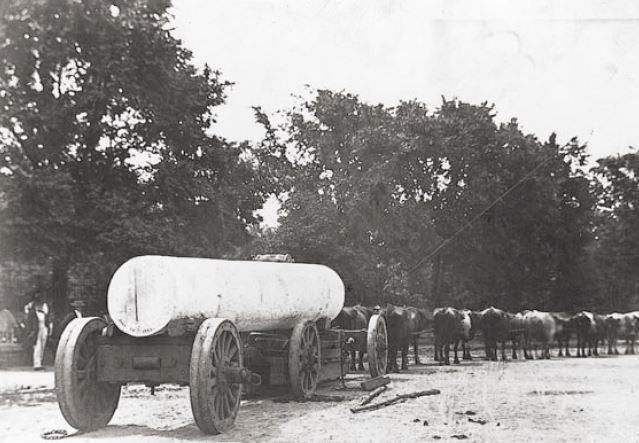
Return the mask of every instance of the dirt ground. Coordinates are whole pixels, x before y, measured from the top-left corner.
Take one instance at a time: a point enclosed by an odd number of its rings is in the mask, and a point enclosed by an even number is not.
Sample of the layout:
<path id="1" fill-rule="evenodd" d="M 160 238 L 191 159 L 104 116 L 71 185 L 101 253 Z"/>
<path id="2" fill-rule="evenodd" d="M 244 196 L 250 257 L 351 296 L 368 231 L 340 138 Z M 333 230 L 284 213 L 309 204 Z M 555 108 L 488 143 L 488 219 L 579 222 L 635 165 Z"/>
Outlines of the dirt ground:
<path id="1" fill-rule="evenodd" d="M 398 394 L 434 388 L 441 390 L 440 395 L 417 398 L 376 411 L 353 414 L 349 409 L 358 405 L 365 393 L 357 388 L 365 374 L 349 374 L 345 390 L 336 382 L 322 386 L 317 393 L 334 397 L 334 401 L 297 403 L 289 400 L 285 393 L 243 401 L 234 429 L 223 435 L 212 437 L 201 434 L 192 419 L 187 388 L 165 386 L 158 388 L 154 397 L 145 386 L 130 386 L 125 389 L 118 409 L 110 425 L 100 431 L 70 436 L 72 442 L 161 442 L 165 441 L 270 442 L 348 442 L 371 441 L 398 442 L 424 441 L 539 442 L 622 442 L 639 441 L 639 355 L 581 359 L 571 358 L 529 361 L 488 362 L 477 360 L 456 366 L 412 365 L 407 372 L 390 375 L 392 382 L 379 401 L 391 398 Z M 66 424 L 59 411 L 52 388 L 53 376 L 51 371 L 43 373 L 0 371 L 0 441 L 15 442 L 41 441 L 40 434 L 55 429 L 65 429 L 72 435 L 75 431 Z"/>

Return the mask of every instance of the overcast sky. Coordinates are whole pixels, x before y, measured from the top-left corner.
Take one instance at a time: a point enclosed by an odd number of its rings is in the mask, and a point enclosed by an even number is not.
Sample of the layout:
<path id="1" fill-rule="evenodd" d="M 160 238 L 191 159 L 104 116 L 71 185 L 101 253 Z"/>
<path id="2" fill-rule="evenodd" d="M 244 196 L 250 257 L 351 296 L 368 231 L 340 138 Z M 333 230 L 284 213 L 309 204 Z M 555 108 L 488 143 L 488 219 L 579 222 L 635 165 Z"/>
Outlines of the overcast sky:
<path id="1" fill-rule="evenodd" d="M 587 142 L 592 157 L 627 151 L 628 146 L 639 147 L 639 2 L 589 0 L 557 1 L 517 0 L 366 1 L 200 0 L 174 0 L 175 33 L 194 53 L 197 64 L 207 63 L 236 84 L 228 92 L 228 102 L 218 109 L 218 134 L 233 140 L 258 140 L 263 134 L 254 121 L 251 105 L 259 105 L 269 112 L 290 107 L 295 101 L 291 94 L 305 94 L 305 85 L 357 93 L 366 102 L 394 105 L 401 99 L 419 99 L 434 108 L 440 104 L 442 95 L 478 104 L 483 101 L 494 102 L 500 122 L 516 116 L 525 129 L 544 139 L 554 130 L 562 142 L 575 135 Z"/>

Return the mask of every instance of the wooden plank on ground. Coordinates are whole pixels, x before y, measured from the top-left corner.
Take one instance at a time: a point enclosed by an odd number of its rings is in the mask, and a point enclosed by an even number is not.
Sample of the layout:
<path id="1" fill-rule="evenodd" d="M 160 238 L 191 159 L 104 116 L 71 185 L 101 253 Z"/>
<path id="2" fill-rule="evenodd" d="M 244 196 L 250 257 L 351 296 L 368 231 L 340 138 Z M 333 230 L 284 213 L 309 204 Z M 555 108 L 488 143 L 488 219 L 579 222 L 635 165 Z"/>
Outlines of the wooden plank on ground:
<path id="1" fill-rule="evenodd" d="M 385 385 L 374 390 L 369 394 L 367 396 L 361 403 L 360 406 L 364 406 L 371 402 L 373 399 L 380 395 L 389 388 Z"/>
<path id="2" fill-rule="evenodd" d="M 363 390 L 368 391 L 378 388 L 378 387 L 386 385 L 390 383 L 390 378 L 386 376 L 381 376 L 383 377 L 378 377 L 363 381 L 360 385 Z"/>

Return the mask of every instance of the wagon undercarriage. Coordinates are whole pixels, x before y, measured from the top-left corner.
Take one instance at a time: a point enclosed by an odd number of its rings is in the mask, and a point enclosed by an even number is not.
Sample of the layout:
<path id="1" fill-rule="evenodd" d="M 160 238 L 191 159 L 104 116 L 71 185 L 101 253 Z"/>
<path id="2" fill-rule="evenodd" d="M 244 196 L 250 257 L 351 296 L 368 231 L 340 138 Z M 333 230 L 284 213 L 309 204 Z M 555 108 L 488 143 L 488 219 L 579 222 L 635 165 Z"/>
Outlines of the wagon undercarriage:
<path id="1" fill-rule="evenodd" d="M 56 357 L 56 388 L 61 410 L 66 420 L 77 429 L 93 430 L 107 425 L 117 408 L 121 385 L 135 382 L 155 386 L 166 383 L 189 385 L 192 411 L 198 427 L 205 433 L 216 434 L 229 429 L 236 419 L 243 391 L 252 390 L 258 385 L 288 385 L 295 397 L 302 399 L 312 397 L 319 381 L 340 379 L 346 372 L 348 353 L 351 349 L 367 349 L 371 376 L 385 374 L 387 353 L 386 325 L 382 316 L 374 315 L 367 330 L 352 331 L 326 328 L 330 320 L 300 320 L 292 330 L 240 333 L 231 321 L 219 318 L 202 320 L 186 319 L 180 327 L 171 327 L 162 335 L 138 338 L 124 334 L 100 318 L 75 319 L 64 332 Z"/>

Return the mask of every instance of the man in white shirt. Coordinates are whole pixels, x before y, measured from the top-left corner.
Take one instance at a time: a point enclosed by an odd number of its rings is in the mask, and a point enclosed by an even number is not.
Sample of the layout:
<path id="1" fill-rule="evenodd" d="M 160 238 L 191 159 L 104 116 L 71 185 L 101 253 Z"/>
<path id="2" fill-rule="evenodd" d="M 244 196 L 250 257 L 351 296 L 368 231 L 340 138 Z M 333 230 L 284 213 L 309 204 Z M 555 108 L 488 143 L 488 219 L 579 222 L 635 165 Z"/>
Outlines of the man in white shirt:
<path id="1" fill-rule="evenodd" d="M 34 370 L 43 370 L 42 362 L 47 339 L 51 335 L 52 329 L 52 325 L 49 316 L 49 307 L 45 300 L 42 292 L 38 291 L 34 297 L 34 300 L 27 304 L 24 309 L 28 322 L 34 329 L 31 334 L 35 333 L 35 342 L 32 338 L 33 348 L 33 364 Z"/>

